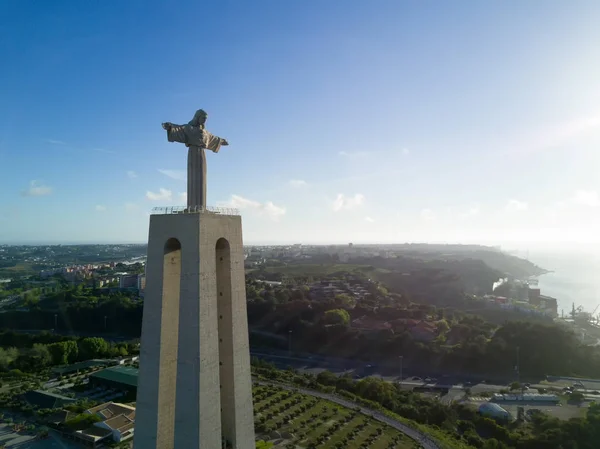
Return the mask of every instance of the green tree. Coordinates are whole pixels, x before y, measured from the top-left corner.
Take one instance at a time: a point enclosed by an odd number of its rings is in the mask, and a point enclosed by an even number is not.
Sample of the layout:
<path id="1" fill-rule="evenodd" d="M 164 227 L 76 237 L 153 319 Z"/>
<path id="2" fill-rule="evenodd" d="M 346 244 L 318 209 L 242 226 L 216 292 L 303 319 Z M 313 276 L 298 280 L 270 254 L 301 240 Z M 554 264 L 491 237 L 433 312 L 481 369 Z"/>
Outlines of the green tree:
<path id="1" fill-rule="evenodd" d="M 13 347 L 4 349 L 0 347 L 0 369 L 6 371 L 13 362 L 17 359 L 19 355 L 19 350 Z"/>
<path id="2" fill-rule="evenodd" d="M 444 319 L 440 319 L 440 320 L 436 322 L 436 326 L 437 330 L 439 333 L 443 333 L 447 332 L 450 328 L 448 322 Z"/>
<path id="3" fill-rule="evenodd" d="M 70 363 L 74 362 L 77 358 L 78 352 L 78 347 L 76 341 L 65 341 L 51 344 L 47 346 L 50 353 L 52 357 L 52 363 L 56 365 L 61 365 Z"/>
<path id="4" fill-rule="evenodd" d="M 584 399 L 584 394 L 578 391 L 574 391 L 574 392 L 570 394 L 569 399 L 571 401 L 578 403 L 582 402 Z"/>
<path id="5" fill-rule="evenodd" d="M 19 369 L 25 372 L 37 371 L 52 364 L 52 357 L 46 345 L 40 344 L 34 344 L 32 348 L 22 350 L 15 364 Z"/>
<path id="6" fill-rule="evenodd" d="M 103 356 L 108 353 L 109 349 L 109 345 L 103 338 L 97 337 L 87 337 L 80 340 L 79 345 L 79 352 L 81 360 L 87 360 Z"/>
<path id="7" fill-rule="evenodd" d="M 350 316 L 346 310 L 342 309 L 333 309 L 325 312 L 324 315 L 324 322 L 327 324 L 338 325 L 342 325 L 347 326 L 350 321 Z"/>
<path id="8" fill-rule="evenodd" d="M 99 417 L 95 415 L 85 414 L 81 414 L 65 422 L 65 425 L 72 430 L 81 430 L 85 429 L 89 427 L 95 423 L 101 421 Z"/>
<path id="9" fill-rule="evenodd" d="M 355 307 L 356 303 L 356 300 L 351 296 L 347 294 L 342 293 L 335 296 L 334 300 L 337 306 L 343 307 L 346 308 L 351 308 Z"/>
<path id="10" fill-rule="evenodd" d="M 329 386 L 336 385 L 338 378 L 336 375 L 329 371 L 325 370 L 326 371 L 323 371 L 318 374 L 316 379 L 318 384 Z"/>

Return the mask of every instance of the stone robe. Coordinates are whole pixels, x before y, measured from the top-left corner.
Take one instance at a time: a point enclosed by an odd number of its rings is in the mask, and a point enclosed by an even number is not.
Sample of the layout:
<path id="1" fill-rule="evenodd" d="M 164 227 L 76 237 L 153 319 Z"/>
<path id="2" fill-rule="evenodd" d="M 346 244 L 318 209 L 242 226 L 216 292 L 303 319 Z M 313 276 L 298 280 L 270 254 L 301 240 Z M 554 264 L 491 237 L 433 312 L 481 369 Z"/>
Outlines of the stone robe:
<path id="1" fill-rule="evenodd" d="M 205 148 L 217 153 L 225 140 L 212 134 L 205 129 L 204 124 L 206 117 L 204 111 L 199 110 L 188 124 L 184 125 L 179 125 L 168 123 L 167 132 L 168 142 L 175 142 L 184 143 L 188 148 L 187 187 L 187 206 L 190 208 L 202 208 L 206 207 L 206 199 L 207 181 Z"/>

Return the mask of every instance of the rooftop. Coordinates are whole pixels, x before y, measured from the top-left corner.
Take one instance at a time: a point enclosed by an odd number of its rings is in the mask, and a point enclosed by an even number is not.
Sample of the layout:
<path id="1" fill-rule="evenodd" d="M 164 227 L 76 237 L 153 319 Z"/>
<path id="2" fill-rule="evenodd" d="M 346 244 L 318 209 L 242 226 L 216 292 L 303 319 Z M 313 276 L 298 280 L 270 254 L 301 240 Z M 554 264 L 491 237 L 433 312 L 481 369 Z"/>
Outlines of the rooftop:
<path id="1" fill-rule="evenodd" d="M 102 379 L 107 380 L 131 386 L 137 387 L 138 369 L 136 368 L 124 366 L 116 366 L 99 371 L 92 374 L 89 378 Z"/>
<path id="2" fill-rule="evenodd" d="M 85 441 L 94 442 L 105 438 L 112 434 L 112 430 L 101 428 L 96 426 L 92 426 L 84 430 L 76 431 L 77 437 Z"/>
<path id="3" fill-rule="evenodd" d="M 28 403 L 32 405 L 37 406 L 40 408 L 48 408 L 50 409 L 62 407 L 63 405 L 71 403 L 76 401 L 75 399 L 60 395 L 40 390 L 34 390 L 25 393 L 25 398 Z"/>
<path id="4" fill-rule="evenodd" d="M 109 421 L 114 418 L 124 415 L 133 419 L 135 416 L 135 408 L 133 407 L 118 403 L 111 402 L 105 403 L 86 410 L 87 413 L 100 415 L 103 419 Z"/>
<path id="5" fill-rule="evenodd" d="M 119 415 L 105 421 L 104 424 L 114 430 L 120 430 L 126 428 L 131 428 L 134 423 L 135 413 L 134 411 L 131 416 L 131 417 L 124 414 Z"/>
<path id="6" fill-rule="evenodd" d="M 52 369 L 53 372 L 59 374 L 63 374 L 85 369 L 96 366 L 104 365 L 108 364 L 106 360 L 96 359 L 81 362 L 66 366 L 56 367 Z"/>

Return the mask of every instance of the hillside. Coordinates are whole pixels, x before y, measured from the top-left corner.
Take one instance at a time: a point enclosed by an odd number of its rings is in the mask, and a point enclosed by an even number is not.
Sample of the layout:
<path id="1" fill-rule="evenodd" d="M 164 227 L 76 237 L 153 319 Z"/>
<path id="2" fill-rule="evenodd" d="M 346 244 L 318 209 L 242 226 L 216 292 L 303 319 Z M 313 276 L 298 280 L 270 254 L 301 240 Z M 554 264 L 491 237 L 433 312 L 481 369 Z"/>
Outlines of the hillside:
<path id="1" fill-rule="evenodd" d="M 502 275 L 520 278 L 525 278 L 531 276 L 535 276 L 547 273 L 547 270 L 540 267 L 527 260 L 512 255 L 493 247 L 474 245 L 449 245 L 427 244 L 405 244 L 390 246 L 402 256 L 420 260 L 424 262 L 431 261 L 462 261 L 472 259 L 482 261 L 489 267 L 500 272 Z"/>

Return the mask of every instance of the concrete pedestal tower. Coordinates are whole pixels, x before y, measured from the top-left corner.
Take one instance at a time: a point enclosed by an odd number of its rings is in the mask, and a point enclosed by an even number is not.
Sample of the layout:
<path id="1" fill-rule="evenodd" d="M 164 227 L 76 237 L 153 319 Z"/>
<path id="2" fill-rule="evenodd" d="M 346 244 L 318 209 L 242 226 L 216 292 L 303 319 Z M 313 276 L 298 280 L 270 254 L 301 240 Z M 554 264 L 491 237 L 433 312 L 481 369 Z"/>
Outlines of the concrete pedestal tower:
<path id="1" fill-rule="evenodd" d="M 245 288 L 241 217 L 233 210 L 208 210 L 204 207 L 188 209 L 162 209 L 150 217 L 146 288 L 144 304 L 134 443 L 135 449 L 221 449 L 226 446 L 236 449 L 253 449 L 255 445 Z"/>

